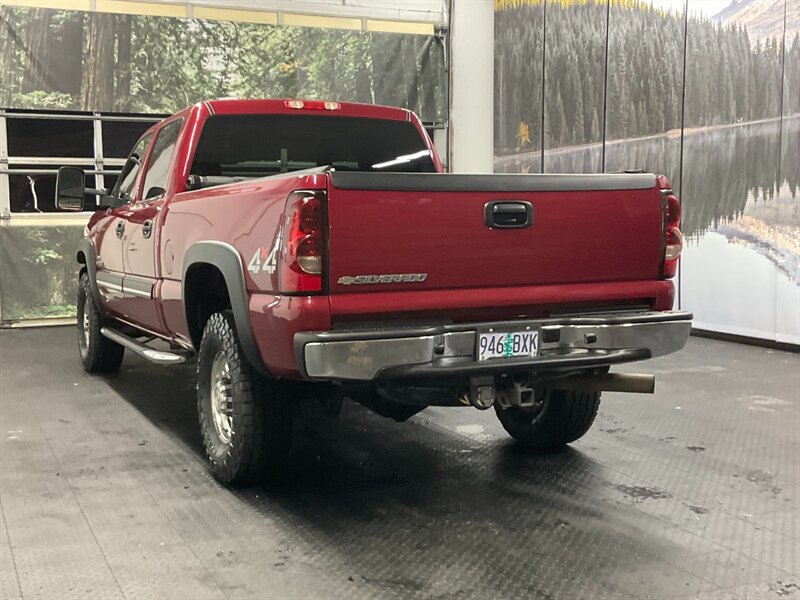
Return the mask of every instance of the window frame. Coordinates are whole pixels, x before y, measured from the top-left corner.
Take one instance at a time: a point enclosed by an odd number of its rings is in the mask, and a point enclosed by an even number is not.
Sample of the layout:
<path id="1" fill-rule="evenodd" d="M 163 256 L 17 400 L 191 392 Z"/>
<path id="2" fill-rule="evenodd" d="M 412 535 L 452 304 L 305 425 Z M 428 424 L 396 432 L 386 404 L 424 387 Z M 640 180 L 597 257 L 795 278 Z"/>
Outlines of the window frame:
<path id="1" fill-rule="evenodd" d="M 142 170 L 153 142 L 155 132 L 151 129 L 144 133 L 141 138 L 137 141 L 126 160 L 124 165 L 118 176 L 114 187 L 111 194 L 114 199 L 114 206 L 117 208 L 132 204 L 138 200 L 139 188 L 141 185 L 141 176 Z M 127 176 L 126 169 L 137 149 L 141 143 L 145 143 L 145 147 L 138 164 L 138 171 L 134 178 L 133 184 L 129 198 L 123 201 L 119 194 L 122 181 Z"/>
<path id="2" fill-rule="evenodd" d="M 255 113 L 234 113 L 210 114 L 204 119 L 198 132 L 188 161 L 189 175 L 193 174 L 198 154 L 201 148 L 202 138 L 210 121 L 251 117 L 270 117 L 277 118 L 281 117 L 298 119 L 305 116 L 312 117 L 320 117 L 316 114 L 274 113 Z M 409 126 L 413 128 L 420 143 L 420 151 L 427 149 L 431 163 L 431 170 L 419 171 L 426 173 L 437 173 L 434 157 L 435 148 L 429 148 L 425 142 L 424 137 L 411 121 L 407 120 L 377 118 L 364 116 L 337 116 L 321 116 L 325 119 L 335 119 L 342 120 L 346 119 L 361 120 L 366 122 L 373 121 L 385 121 Z M 283 174 L 283 172 L 271 172 L 253 176 L 257 177 L 263 177 Z M 367 171 L 362 172 L 418 172 L 416 171 Z M 426 131 L 424 125 L 421 131 Z"/>
<path id="3" fill-rule="evenodd" d="M 163 199 L 166 194 L 172 179 L 173 175 L 171 167 L 178 149 L 181 134 L 184 128 L 184 116 L 178 116 L 160 124 L 157 130 L 151 131 L 153 138 L 146 153 L 146 159 L 142 168 L 141 180 L 139 182 L 139 191 L 137 202 L 143 203 Z M 177 123 L 177 128 L 172 142 L 173 146 L 167 167 L 166 179 L 164 181 L 163 192 L 159 195 L 148 198 L 146 196 L 147 191 L 146 189 L 147 177 L 153 164 L 153 158 L 160 136 L 169 128 Z"/>

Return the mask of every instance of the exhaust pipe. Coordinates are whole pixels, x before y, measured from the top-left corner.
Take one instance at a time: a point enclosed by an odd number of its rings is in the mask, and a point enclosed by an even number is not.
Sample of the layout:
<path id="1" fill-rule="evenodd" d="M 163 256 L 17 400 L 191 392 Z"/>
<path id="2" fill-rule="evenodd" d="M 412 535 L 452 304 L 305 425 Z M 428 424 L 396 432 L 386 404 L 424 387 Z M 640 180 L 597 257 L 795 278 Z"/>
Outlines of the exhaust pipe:
<path id="1" fill-rule="evenodd" d="M 607 373 L 603 374 L 584 376 L 571 376 L 559 378 L 540 380 L 535 381 L 538 386 L 554 389 L 588 391 L 607 391 L 650 394 L 655 392 L 655 376 L 650 374 L 633 374 Z"/>

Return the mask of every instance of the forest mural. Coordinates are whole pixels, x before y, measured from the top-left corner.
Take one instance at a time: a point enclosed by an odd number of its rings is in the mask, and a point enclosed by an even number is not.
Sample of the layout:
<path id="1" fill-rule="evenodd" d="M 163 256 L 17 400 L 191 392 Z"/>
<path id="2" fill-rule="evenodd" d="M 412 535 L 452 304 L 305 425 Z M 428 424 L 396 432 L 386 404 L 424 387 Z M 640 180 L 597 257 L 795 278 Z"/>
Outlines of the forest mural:
<path id="1" fill-rule="evenodd" d="M 443 40 L 434 36 L 265 25 L 261 24 L 4 6 L 0 6 L 0 108 L 82 111 L 160 115 L 172 113 L 198 101 L 218 97 L 260 97 L 329 99 L 393 105 L 413 109 L 426 123 L 445 123 L 447 98 Z M 21 320 L 75 315 L 75 275 L 74 250 L 84 224 L 43 225 L 34 220 L 16 221 L 16 213 L 52 212 L 56 165 L 11 163 L 11 174 L 0 174 L 8 183 L 11 226 L 0 227 L 0 320 L 5 324 Z M 27 121 L 9 114 L 6 120 L 9 156 L 94 160 L 94 135 L 91 121 Z M 128 151 L 104 132 L 122 132 L 122 123 L 103 123 L 105 157 L 123 158 Z M 150 123 L 138 122 L 126 134 L 130 145 Z M 113 176 L 106 175 L 105 184 L 113 183 Z"/>
<path id="2" fill-rule="evenodd" d="M 500 172 L 609 172 L 636 168 L 668 174 L 683 203 L 682 229 L 688 237 L 680 275 L 680 305 L 694 312 L 697 327 L 800 344 L 800 26 L 793 0 L 738 0 L 717 15 L 721 2 L 692 0 L 495 0 L 495 171 Z M 763 9 L 757 37 L 749 32 L 748 25 L 731 17 L 745 5 Z"/>
<path id="3" fill-rule="evenodd" d="M 684 17 L 681 13 L 636 0 L 601 0 L 552 0 L 547 2 L 545 147 L 550 148 L 601 139 L 603 124 L 604 87 L 607 83 L 607 139 L 662 133 L 681 128 L 681 97 L 683 90 Z M 749 121 L 777 115 L 781 104 L 782 36 L 752 41 L 744 27 L 720 25 L 698 15 L 688 20 L 689 53 L 700 53 L 707 59 L 689 70 L 691 96 L 687 98 L 684 125 L 689 127 Z M 542 47 L 545 41 L 544 24 L 545 0 L 495 0 L 495 151 L 499 156 L 541 146 Z M 785 87 L 800 90 L 800 35 L 796 31 L 787 42 Z M 787 114 L 800 113 L 800 97 L 788 97 Z M 607 17 L 609 22 L 608 67 L 604 68 Z"/>
<path id="4" fill-rule="evenodd" d="M 0 106 L 19 108 L 48 108 L 148 113 L 172 113 L 197 101 L 217 97 L 288 97 L 325 98 L 402 106 L 415 110 L 425 122 L 443 122 L 445 110 L 444 49 L 440 39 L 430 36 L 267 25 L 250 23 L 157 17 L 3 6 L 0 11 Z"/>

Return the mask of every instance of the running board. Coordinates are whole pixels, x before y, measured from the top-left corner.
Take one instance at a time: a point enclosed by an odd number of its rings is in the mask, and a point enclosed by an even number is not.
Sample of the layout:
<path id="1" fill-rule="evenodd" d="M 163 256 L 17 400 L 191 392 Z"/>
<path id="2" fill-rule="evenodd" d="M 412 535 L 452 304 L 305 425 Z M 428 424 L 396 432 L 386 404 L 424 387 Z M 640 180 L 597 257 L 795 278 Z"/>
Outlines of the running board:
<path id="1" fill-rule="evenodd" d="M 117 343 L 154 363 L 162 365 L 174 365 L 186 362 L 187 355 L 172 351 L 158 350 L 152 348 L 116 330 L 106 327 L 101 327 L 101 334 L 105 337 Z"/>

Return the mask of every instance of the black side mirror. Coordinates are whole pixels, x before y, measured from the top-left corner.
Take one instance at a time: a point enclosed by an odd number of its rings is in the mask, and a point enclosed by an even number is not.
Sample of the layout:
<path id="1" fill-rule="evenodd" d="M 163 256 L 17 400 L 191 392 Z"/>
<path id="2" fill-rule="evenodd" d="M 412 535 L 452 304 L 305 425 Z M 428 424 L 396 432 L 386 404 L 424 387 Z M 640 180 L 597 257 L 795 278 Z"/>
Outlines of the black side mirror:
<path id="1" fill-rule="evenodd" d="M 74 167 L 61 167 L 58 171 L 56 183 L 56 193 L 55 204 L 58 209 L 64 211 L 78 212 L 83 211 L 85 195 L 86 191 L 85 186 L 85 174 L 82 169 Z"/>

